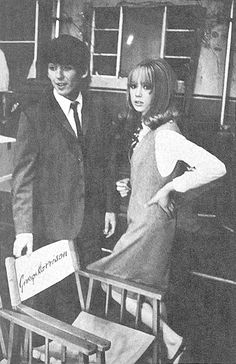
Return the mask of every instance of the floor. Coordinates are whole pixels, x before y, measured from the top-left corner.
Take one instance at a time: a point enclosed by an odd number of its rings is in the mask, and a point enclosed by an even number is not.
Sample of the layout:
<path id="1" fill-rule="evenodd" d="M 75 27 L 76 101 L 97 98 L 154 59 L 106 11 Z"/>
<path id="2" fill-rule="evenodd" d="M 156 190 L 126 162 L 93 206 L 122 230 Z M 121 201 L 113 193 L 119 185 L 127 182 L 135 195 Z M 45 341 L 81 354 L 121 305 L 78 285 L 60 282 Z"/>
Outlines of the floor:
<path id="1" fill-rule="evenodd" d="M 169 293 L 168 303 L 173 313 L 169 318 L 170 322 L 180 332 L 184 334 L 187 340 L 187 349 L 181 359 L 180 363 L 228 364 L 236 364 L 236 312 L 235 308 L 236 296 L 236 287 L 228 283 L 208 280 L 191 275 L 188 271 L 197 271 L 236 281 L 236 266 L 235 262 L 236 254 L 235 242 L 231 233 L 224 229 L 216 227 L 215 223 L 210 222 L 201 236 L 182 236 L 176 247 L 175 269 L 172 273 L 173 279 L 173 291 Z M 14 236 L 9 198 L 9 193 L 0 193 L 0 272 L 1 276 L 0 283 L 1 296 L 4 304 L 9 304 L 9 300 L 4 263 L 5 257 L 11 255 Z M 179 269 L 180 265 L 187 272 L 185 276 L 185 284 L 181 286 L 175 285 L 178 280 L 178 274 L 182 274 Z"/>

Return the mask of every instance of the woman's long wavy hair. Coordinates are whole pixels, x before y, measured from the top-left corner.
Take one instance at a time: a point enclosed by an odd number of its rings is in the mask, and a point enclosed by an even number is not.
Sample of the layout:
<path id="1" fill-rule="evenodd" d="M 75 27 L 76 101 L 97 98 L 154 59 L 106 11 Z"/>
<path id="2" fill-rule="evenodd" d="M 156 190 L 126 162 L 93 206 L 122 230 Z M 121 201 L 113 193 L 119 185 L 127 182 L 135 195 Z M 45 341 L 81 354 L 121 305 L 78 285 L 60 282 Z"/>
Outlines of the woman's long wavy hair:
<path id="1" fill-rule="evenodd" d="M 128 77 L 127 98 L 127 119 L 130 120 L 138 119 L 142 116 L 133 108 L 130 98 L 130 87 L 137 79 L 141 74 L 141 82 L 150 84 L 153 95 L 151 106 L 148 112 L 141 120 L 153 130 L 171 120 L 177 121 L 179 117 L 179 113 L 176 107 L 175 97 L 176 95 L 177 83 L 175 74 L 170 65 L 164 59 L 158 58 L 160 59 L 148 59 L 141 62 L 131 70 Z"/>

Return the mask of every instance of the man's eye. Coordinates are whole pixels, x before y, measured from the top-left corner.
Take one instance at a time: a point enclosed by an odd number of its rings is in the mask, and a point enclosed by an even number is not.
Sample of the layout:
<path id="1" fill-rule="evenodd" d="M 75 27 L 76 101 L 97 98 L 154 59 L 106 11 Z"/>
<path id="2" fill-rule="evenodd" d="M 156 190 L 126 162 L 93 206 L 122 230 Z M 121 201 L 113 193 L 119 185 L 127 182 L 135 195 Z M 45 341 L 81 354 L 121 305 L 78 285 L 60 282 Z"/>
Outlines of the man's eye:
<path id="1" fill-rule="evenodd" d="M 49 65 L 48 68 L 49 70 L 54 71 L 56 70 L 56 66 L 52 65 Z"/>
<path id="2" fill-rule="evenodd" d="M 67 66 L 63 66 L 63 70 L 65 71 L 69 71 L 73 69 L 73 67 L 69 65 L 65 65 Z"/>

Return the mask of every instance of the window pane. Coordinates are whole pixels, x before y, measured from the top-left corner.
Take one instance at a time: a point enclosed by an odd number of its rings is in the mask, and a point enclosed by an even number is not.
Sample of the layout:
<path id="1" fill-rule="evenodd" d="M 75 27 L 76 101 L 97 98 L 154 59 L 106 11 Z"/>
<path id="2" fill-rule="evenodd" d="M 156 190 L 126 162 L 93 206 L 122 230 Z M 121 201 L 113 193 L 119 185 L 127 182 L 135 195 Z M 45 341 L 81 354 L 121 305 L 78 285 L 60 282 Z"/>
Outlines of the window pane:
<path id="1" fill-rule="evenodd" d="M 114 31 L 111 32 L 107 31 L 95 31 L 95 41 L 94 52 L 97 53 L 109 53 L 116 54 L 117 52 L 118 32 Z"/>
<path id="2" fill-rule="evenodd" d="M 34 40 L 34 32 L 35 10 L 35 1 L 29 0 L 1 0 L 0 21 L 0 40 Z"/>
<path id="3" fill-rule="evenodd" d="M 9 70 L 9 76 L 10 80 L 9 89 L 13 90 L 21 85 L 26 82 L 28 74 L 31 64 L 33 60 L 34 50 L 34 44 L 0 44 L 0 46 L 4 53 L 6 58 Z"/>
<path id="4" fill-rule="evenodd" d="M 195 36 L 193 32 L 184 33 L 178 32 L 175 33 L 171 32 L 167 32 L 166 35 L 166 44 L 165 53 L 166 55 L 185 56 L 191 56 L 193 45 L 194 47 L 195 41 Z"/>
<path id="5" fill-rule="evenodd" d="M 94 56 L 93 59 L 93 70 L 92 74 L 95 75 L 108 75 L 115 76 L 116 74 L 116 61 L 117 57 L 101 56 Z"/>
<path id="6" fill-rule="evenodd" d="M 100 8 L 96 8 L 95 11 L 95 28 L 102 29 L 108 28 L 109 29 L 118 29 L 119 27 L 119 15 L 120 9 L 118 8 L 106 8 L 102 7 Z"/>
<path id="7" fill-rule="evenodd" d="M 120 75 L 123 77 L 127 76 L 132 67 L 143 59 L 150 57 L 158 57 L 160 53 L 161 40 L 162 20 L 164 8 L 162 7 L 136 8 L 124 8 L 123 40 L 122 41 L 122 54 Z"/>
<path id="8" fill-rule="evenodd" d="M 166 60 L 171 66 L 175 72 L 178 80 L 182 80 L 184 81 L 187 74 L 188 74 L 189 64 L 189 60 L 183 59 L 177 59 L 173 58 L 171 59 L 165 58 Z"/>
<path id="9" fill-rule="evenodd" d="M 181 6 L 177 5 L 179 6 L 170 6 L 168 7 L 167 16 L 168 21 L 167 24 L 167 28 L 178 29 L 194 29 L 198 27 L 201 20 L 200 13 L 201 12 L 203 12 L 203 8 L 202 10 L 199 6 Z"/>

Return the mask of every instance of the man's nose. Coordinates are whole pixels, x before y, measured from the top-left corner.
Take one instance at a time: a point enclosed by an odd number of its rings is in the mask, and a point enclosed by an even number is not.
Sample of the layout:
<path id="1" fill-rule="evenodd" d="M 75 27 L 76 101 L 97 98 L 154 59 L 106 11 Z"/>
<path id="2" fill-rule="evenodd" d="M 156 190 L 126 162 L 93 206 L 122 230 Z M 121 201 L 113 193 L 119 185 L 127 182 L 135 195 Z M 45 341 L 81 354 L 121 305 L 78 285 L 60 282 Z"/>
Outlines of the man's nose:
<path id="1" fill-rule="evenodd" d="M 63 70 L 62 67 L 58 66 L 60 67 L 57 67 L 56 72 L 56 77 L 59 78 L 63 78 L 64 76 Z"/>

